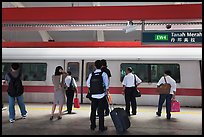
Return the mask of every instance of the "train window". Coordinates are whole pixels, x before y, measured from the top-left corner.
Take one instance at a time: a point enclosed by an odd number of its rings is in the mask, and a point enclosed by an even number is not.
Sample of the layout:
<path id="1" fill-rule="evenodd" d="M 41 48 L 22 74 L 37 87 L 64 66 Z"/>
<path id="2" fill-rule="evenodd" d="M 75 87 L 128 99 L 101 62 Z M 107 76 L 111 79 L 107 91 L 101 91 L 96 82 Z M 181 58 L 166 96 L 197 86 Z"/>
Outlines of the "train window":
<path id="1" fill-rule="evenodd" d="M 179 64 L 146 64 L 140 63 L 142 64 L 134 63 L 122 63 L 121 66 L 121 74 L 120 81 L 122 82 L 123 79 L 126 74 L 125 73 L 126 68 L 128 67 L 132 67 L 133 71 L 133 73 L 137 75 L 143 82 L 148 82 L 157 83 L 163 74 L 165 70 L 170 70 L 172 74 L 172 78 L 178 83 L 180 83 L 180 69 Z"/>
<path id="2" fill-rule="evenodd" d="M 68 62 L 67 69 L 67 71 L 71 71 L 72 75 L 72 78 L 73 76 L 76 81 L 80 80 L 79 79 L 79 63 L 77 62 Z"/>
<path id="3" fill-rule="evenodd" d="M 146 64 L 142 64 L 128 63 L 122 63 L 121 66 L 121 74 L 120 81 L 122 82 L 123 79 L 126 74 L 126 68 L 128 67 L 132 67 L 133 71 L 133 73 L 137 75 L 141 80 L 142 78 L 143 83 L 144 81 L 147 82 L 148 82 L 148 65 Z"/>
<path id="4" fill-rule="evenodd" d="M 94 62 L 87 62 L 86 67 L 86 81 L 88 78 L 89 74 L 93 72 L 94 70 L 95 72 L 95 66 Z"/>
<path id="5" fill-rule="evenodd" d="M 45 63 L 19 63 L 21 70 L 22 73 L 21 78 L 24 81 L 44 81 L 46 80 L 47 64 Z M 4 79 L 6 73 L 10 71 L 10 68 L 12 63 L 2 63 L 2 79 Z"/>
<path id="6" fill-rule="evenodd" d="M 149 68 L 150 66 L 151 76 L 151 82 L 158 82 L 158 81 L 162 76 L 165 70 L 170 70 L 171 72 L 171 77 L 178 83 L 180 83 L 180 68 L 179 64 L 148 64 L 150 65 Z"/>

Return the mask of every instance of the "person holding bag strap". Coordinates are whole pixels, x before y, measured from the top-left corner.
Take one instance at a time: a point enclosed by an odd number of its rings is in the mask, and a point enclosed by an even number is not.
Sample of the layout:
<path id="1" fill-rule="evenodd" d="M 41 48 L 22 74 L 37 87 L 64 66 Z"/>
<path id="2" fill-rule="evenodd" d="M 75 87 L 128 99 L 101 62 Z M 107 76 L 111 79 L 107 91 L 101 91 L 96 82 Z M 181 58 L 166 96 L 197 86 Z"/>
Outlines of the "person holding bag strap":
<path id="1" fill-rule="evenodd" d="M 136 76 L 136 81 L 137 81 L 135 85 L 134 74 L 132 74 L 132 68 L 130 67 L 129 66 L 126 70 L 126 75 L 123 80 L 122 84 L 123 86 L 123 90 L 122 94 L 126 95 L 125 96 L 126 109 L 125 109 L 128 115 L 130 116 L 130 104 L 131 102 L 132 110 L 132 115 L 136 115 L 137 111 L 136 112 L 137 108 L 137 104 L 135 96 L 136 91 L 135 93 L 136 86 L 137 86 L 143 81 Z"/>
<path id="2" fill-rule="evenodd" d="M 169 119 L 171 118 L 171 112 L 170 114 L 171 108 L 171 100 L 174 99 L 175 99 L 176 87 L 176 82 L 171 76 L 171 72 L 168 70 L 164 72 L 164 77 L 161 77 L 158 83 L 157 82 L 157 86 L 161 86 L 163 84 L 170 84 L 170 92 L 169 92 L 165 94 L 160 94 L 159 98 L 158 107 L 158 112 L 157 110 L 156 115 L 160 117 L 162 112 L 162 106 L 165 100 L 166 100 L 166 118 Z"/>

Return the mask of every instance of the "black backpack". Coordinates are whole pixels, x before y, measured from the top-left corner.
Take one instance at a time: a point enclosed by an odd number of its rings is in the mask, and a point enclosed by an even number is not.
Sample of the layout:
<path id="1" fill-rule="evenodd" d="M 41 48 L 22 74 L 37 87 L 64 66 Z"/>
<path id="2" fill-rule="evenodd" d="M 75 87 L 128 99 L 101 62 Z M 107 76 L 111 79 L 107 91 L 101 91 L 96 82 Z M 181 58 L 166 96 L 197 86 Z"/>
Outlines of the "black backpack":
<path id="1" fill-rule="evenodd" d="M 9 96 L 13 97 L 17 97 L 23 94 L 24 90 L 24 88 L 22 84 L 22 82 L 20 78 L 20 73 L 18 77 L 14 78 L 11 74 L 12 73 L 8 73 L 9 78 L 10 76 L 10 81 L 8 87 L 8 92 Z"/>
<path id="2" fill-rule="evenodd" d="M 99 72 L 95 73 L 93 71 L 90 81 L 90 94 L 101 94 L 105 92 L 104 87 L 102 75 L 103 72 Z"/>

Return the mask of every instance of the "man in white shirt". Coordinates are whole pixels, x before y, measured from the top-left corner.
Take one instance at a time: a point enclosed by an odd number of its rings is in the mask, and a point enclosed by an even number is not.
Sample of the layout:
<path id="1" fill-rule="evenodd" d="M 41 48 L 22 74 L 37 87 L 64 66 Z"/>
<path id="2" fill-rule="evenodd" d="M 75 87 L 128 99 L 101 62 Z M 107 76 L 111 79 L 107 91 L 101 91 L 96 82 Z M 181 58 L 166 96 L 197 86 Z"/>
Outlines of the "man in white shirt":
<path id="1" fill-rule="evenodd" d="M 95 130 L 96 126 L 96 111 L 98 107 L 99 123 L 99 131 L 103 131 L 107 130 L 107 127 L 104 126 L 104 112 L 106 100 L 106 96 L 107 92 L 109 89 L 109 82 L 107 74 L 105 72 L 101 72 L 101 62 L 102 61 L 98 60 L 96 62 L 95 60 L 95 65 L 96 69 L 93 73 L 89 74 L 89 76 L 87 80 L 87 87 L 89 88 L 92 99 L 91 100 L 91 113 L 90 118 L 91 124 L 90 126 L 91 130 Z M 95 83 L 97 84 L 94 84 Z"/>
<path id="2" fill-rule="evenodd" d="M 125 109 L 128 115 L 130 116 L 130 104 L 131 102 L 132 110 L 132 114 L 135 115 L 136 115 L 137 111 L 137 105 L 135 96 L 136 92 L 136 88 L 142 81 L 137 75 L 133 74 L 132 73 L 132 68 L 130 67 L 129 66 L 126 70 L 126 75 L 123 80 L 122 84 L 123 86 L 123 91 L 122 93 L 123 95 L 125 91 L 125 97 L 126 109 Z M 136 78 L 136 82 L 135 84 L 135 80 Z"/>
<path id="3" fill-rule="evenodd" d="M 166 112 L 167 116 L 166 114 L 167 119 L 170 119 L 171 117 L 171 112 L 170 114 L 171 108 L 171 99 L 175 99 L 176 87 L 176 81 L 170 76 L 171 74 L 172 73 L 168 70 L 164 72 L 164 76 L 161 77 L 157 84 L 157 86 L 160 86 L 162 84 L 169 83 L 171 85 L 170 92 L 169 94 L 160 94 L 158 106 L 158 112 L 157 110 L 156 115 L 160 117 L 162 112 L 162 106 L 165 100 L 166 100 Z M 165 81 L 166 78 L 166 83 Z M 165 76 L 165 80 L 164 78 Z"/>
<path id="4" fill-rule="evenodd" d="M 78 93 L 77 86 L 75 79 L 71 76 L 71 72 L 69 71 L 66 73 L 68 74 L 66 78 L 65 79 L 65 83 L 67 87 L 66 93 L 67 101 L 67 113 L 70 114 L 71 114 L 73 102 L 74 94 L 75 91 L 76 93 L 76 98 Z"/>

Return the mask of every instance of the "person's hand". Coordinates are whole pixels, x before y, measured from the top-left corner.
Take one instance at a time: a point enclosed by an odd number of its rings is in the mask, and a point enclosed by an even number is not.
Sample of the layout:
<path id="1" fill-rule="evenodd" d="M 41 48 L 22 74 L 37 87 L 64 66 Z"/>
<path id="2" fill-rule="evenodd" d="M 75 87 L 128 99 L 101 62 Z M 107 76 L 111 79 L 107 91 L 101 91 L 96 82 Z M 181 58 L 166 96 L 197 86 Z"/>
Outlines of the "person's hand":
<path id="1" fill-rule="evenodd" d="M 124 91 L 120 92 L 123 94 L 121 95 L 124 95 Z"/>
<path id="2" fill-rule="evenodd" d="M 175 97 L 175 93 L 174 95 L 173 93 L 172 100 L 176 100 Z"/>

